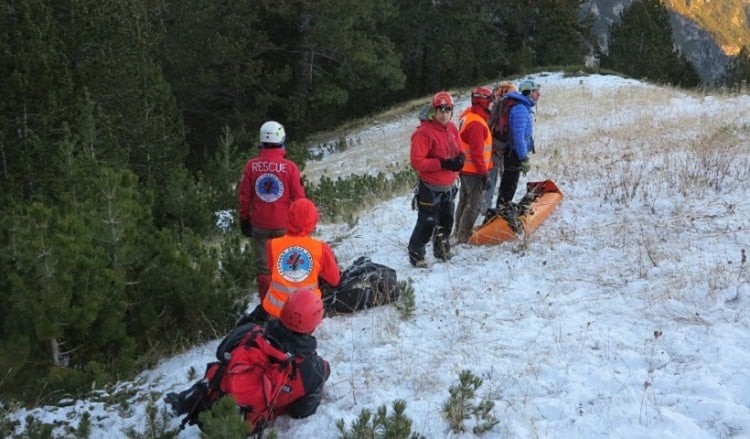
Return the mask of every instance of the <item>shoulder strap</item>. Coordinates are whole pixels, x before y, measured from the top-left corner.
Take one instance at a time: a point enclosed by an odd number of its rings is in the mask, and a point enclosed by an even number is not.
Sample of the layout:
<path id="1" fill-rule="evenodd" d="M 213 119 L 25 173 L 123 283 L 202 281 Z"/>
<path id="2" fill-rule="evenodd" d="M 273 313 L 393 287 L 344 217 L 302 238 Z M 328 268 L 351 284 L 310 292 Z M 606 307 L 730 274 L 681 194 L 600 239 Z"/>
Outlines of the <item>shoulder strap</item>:
<path id="1" fill-rule="evenodd" d="M 499 122 L 503 104 L 506 99 L 506 96 L 501 96 L 495 103 L 492 108 L 490 117 L 489 126 L 492 131 L 498 122 Z"/>

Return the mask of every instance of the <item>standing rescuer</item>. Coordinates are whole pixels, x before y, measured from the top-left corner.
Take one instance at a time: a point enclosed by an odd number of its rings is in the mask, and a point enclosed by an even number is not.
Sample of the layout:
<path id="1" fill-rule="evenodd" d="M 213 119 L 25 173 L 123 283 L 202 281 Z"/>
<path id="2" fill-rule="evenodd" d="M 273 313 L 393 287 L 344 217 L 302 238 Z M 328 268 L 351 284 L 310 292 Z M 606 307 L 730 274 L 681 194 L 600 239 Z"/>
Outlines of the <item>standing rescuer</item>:
<path id="1" fill-rule="evenodd" d="M 518 103 L 511 108 L 509 114 L 509 130 L 511 139 L 504 157 L 504 170 L 501 180 L 496 207 L 499 210 L 507 208 L 513 200 L 521 172 L 525 175 L 530 170 L 529 153 L 534 152 L 533 127 L 533 114 L 532 109 L 540 99 L 540 84 L 530 80 L 525 80 L 520 83 L 518 88 L 520 92 L 511 91 L 505 95 L 509 98 L 515 99 Z"/>
<path id="2" fill-rule="evenodd" d="M 493 134 L 492 141 L 492 158 L 493 166 L 488 173 L 488 182 L 485 191 L 481 209 L 484 215 L 488 215 L 488 210 L 494 206 L 493 202 L 495 190 L 497 185 L 498 176 L 502 177 L 503 171 L 503 158 L 505 154 L 507 143 Z M 502 97 L 510 91 L 517 91 L 516 85 L 509 81 L 501 81 L 496 87 L 493 92 L 493 103 L 491 108 L 489 124 L 490 129 L 493 130 L 500 122 L 503 104 Z"/>
<path id="3" fill-rule="evenodd" d="M 451 258 L 449 236 L 453 226 L 457 177 L 464 164 L 465 156 L 461 151 L 457 128 L 451 120 L 454 103 L 452 96 L 446 91 L 440 91 L 433 96 L 431 104 L 426 112 L 420 115 L 420 124 L 411 137 L 410 162 L 419 179 L 416 196 L 417 221 L 410 238 L 408 246 L 408 255 L 410 263 L 415 267 L 424 268 L 428 266 L 425 259 L 426 245 L 432 239 L 434 256 L 439 260 L 445 261 Z"/>
<path id="4" fill-rule="evenodd" d="M 456 212 L 456 224 L 455 237 L 457 242 L 464 243 L 468 241 L 472 233 L 474 224 L 481 210 L 484 191 L 488 183 L 488 172 L 493 167 L 492 158 L 492 137 L 488 123 L 490 108 L 492 101 L 492 91 L 484 87 L 477 87 L 471 94 L 471 106 L 460 115 L 459 136 L 466 159 L 463 167 L 460 172 L 460 185 L 458 206 Z"/>
<path id="5" fill-rule="evenodd" d="M 255 262 L 257 290 L 261 303 L 270 284 L 270 273 L 266 259 L 266 243 L 269 239 L 282 236 L 286 233 L 289 207 L 292 202 L 306 197 L 301 181 L 300 170 L 294 162 L 284 158 L 286 135 L 284 127 L 279 122 L 267 121 L 260 128 L 260 155 L 248 161 L 244 168 L 239 187 L 239 214 L 242 234 L 252 239 L 252 246 Z"/>

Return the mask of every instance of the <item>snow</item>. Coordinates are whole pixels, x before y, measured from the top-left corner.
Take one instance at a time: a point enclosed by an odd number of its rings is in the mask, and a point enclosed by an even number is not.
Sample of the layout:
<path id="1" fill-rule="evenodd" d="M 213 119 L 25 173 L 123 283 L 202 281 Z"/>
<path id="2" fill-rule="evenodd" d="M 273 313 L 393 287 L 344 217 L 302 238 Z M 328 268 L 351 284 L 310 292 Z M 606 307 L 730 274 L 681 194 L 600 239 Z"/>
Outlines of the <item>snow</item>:
<path id="1" fill-rule="evenodd" d="M 331 362 L 332 372 L 318 413 L 301 421 L 281 417 L 274 426 L 280 437 L 338 437 L 335 422 L 342 417 L 349 427 L 364 408 L 373 412 L 399 398 L 407 401 L 406 415 L 413 419 L 412 430 L 429 438 L 476 437 L 471 433 L 452 433 L 440 412 L 463 369 L 484 379 L 477 393 L 494 401 L 493 415 L 501 422 L 483 437 L 640 437 L 685 438 L 750 437 L 750 317 L 747 310 L 750 285 L 746 256 L 750 246 L 750 211 L 746 195 L 750 187 L 750 96 L 727 95 L 702 96 L 612 76 L 574 76 L 553 73 L 534 76 L 543 85 L 536 126 L 537 154 L 532 156 L 532 171 L 519 182 L 552 178 L 566 197 L 537 231 L 524 239 L 495 246 L 455 245 L 456 256 L 447 263 L 434 261 L 428 245 L 428 270 L 409 266 L 405 248 L 417 217 L 406 193 L 364 211 L 356 225 L 320 224 L 316 235 L 331 242 L 342 269 L 362 254 L 396 269 L 400 280 L 412 280 L 416 298 L 415 316 L 403 321 L 391 305 L 325 319 L 317 331 L 320 354 Z M 118 388 L 133 390 L 130 409 L 107 406 L 100 400 L 70 401 L 68 406 L 18 409 L 13 416 L 22 421 L 29 413 L 45 422 L 64 421 L 75 424 L 85 411 L 92 416 L 92 437 L 126 437 L 126 430 L 144 431 L 145 395 L 154 394 L 161 409 L 165 392 L 182 390 L 192 384 L 190 368 L 202 375 L 219 339 L 164 361 Z M 360 144 L 307 165 L 308 176 L 372 172 L 408 158 L 408 139 L 416 124 L 415 112 L 349 135 Z M 709 117 L 722 127 L 726 140 L 702 139 L 701 126 Z M 199 438 L 197 427 L 188 427 L 179 438 Z M 700 149 L 710 141 L 716 151 Z M 464 95 L 457 106 L 468 104 Z"/>

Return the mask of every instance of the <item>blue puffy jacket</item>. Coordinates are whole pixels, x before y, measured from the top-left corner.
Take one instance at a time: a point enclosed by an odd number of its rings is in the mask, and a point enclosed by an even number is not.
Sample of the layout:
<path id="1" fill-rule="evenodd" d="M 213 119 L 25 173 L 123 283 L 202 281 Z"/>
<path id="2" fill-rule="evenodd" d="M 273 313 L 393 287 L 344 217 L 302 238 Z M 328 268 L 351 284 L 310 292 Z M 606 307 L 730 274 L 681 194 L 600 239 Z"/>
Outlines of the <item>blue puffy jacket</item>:
<path id="1" fill-rule="evenodd" d="M 506 94 L 509 97 L 515 99 L 519 103 L 510 108 L 509 114 L 509 119 L 508 123 L 512 141 L 511 147 L 516 153 L 520 161 L 526 160 L 531 149 L 531 140 L 533 136 L 533 115 L 531 108 L 536 104 L 527 97 L 518 92 L 513 91 Z"/>

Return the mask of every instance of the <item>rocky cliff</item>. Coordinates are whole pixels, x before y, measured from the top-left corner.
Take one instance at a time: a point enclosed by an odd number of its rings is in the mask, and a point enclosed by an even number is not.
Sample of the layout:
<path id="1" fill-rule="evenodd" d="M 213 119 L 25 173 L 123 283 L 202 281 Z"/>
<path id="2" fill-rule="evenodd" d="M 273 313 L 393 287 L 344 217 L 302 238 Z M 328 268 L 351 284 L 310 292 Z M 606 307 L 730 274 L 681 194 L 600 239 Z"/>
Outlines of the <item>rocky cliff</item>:
<path id="1" fill-rule="evenodd" d="M 750 0 L 663 0 L 670 11 L 670 22 L 676 47 L 692 63 L 704 82 L 710 83 L 721 77 L 731 56 L 735 56 L 743 45 L 750 45 Z M 608 29 L 613 23 L 617 22 L 622 11 L 631 5 L 633 0 L 589 0 L 583 4 L 584 11 L 590 11 L 595 17 L 594 31 L 598 36 L 600 45 L 605 51 L 608 43 Z"/>

